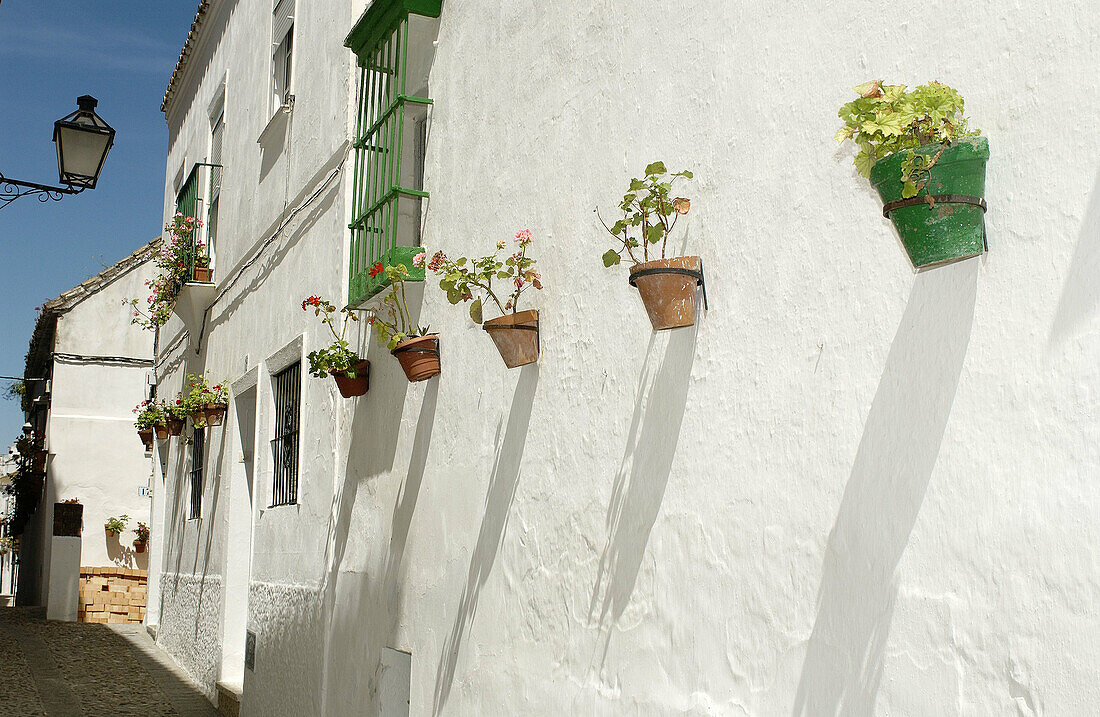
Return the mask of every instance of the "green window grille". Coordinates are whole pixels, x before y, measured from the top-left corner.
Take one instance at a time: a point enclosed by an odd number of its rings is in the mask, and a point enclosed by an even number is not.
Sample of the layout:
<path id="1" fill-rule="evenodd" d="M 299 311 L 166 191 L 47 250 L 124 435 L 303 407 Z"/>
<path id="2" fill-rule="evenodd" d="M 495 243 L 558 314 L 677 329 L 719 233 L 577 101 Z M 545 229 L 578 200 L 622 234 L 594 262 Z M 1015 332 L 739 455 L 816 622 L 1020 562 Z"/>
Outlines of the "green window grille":
<path id="1" fill-rule="evenodd" d="M 198 208 L 199 194 L 199 174 L 200 164 L 195 164 L 182 187 L 177 195 L 176 204 L 176 210 L 186 216 L 195 217 Z"/>
<path id="2" fill-rule="evenodd" d="M 350 244 L 349 305 L 357 306 L 385 288 L 389 283 L 382 274 L 371 278 L 370 271 L 379 261 L 384 265 L 405 264 L 411 280 L 424 280 L 424 268 L 412 267 L 412 259 L 420 250 L 421 201 L 429 196 L 423 185 L 423 167 L 428 110 L 433 101 L 427 96 L 427 79 L 432 59 L 441 5 L 440 0 L 374 0 L 344 42 L 357 56 L 360 73 L 358 85 Z"/>
<path id="3" fill-rule="evenodd" d="M 221 167 L 220 163 L 201 162 L 193 165 L 192 169 L 177 195 L 176 204 L 176 211 L 183 215 L 200 219 L 205 219 L 201 216 L 200 205 L 201 168 L 209 166 L 212 170 L 210 180 L 212 197 L 215 202 L 217 198 L 214 194 L 214 171 L 217 171 L 217 187 L 220 194 L 220 185 Z M 195 230 L 190 237 L 191 244 L 187 250 L 189 276 L 193 277 L 197 258 L 202 257 L 204 261 L 200 265 L 210 266 L 210 251 L 209 242 L 202 242 L 202 230 Z M 220 137 L 217 148 L 220 155 Z M 196 249 L 196 242 L 201 242 L 200 246 Z M 210 217 L 204 218 L 209 222 Z"/>

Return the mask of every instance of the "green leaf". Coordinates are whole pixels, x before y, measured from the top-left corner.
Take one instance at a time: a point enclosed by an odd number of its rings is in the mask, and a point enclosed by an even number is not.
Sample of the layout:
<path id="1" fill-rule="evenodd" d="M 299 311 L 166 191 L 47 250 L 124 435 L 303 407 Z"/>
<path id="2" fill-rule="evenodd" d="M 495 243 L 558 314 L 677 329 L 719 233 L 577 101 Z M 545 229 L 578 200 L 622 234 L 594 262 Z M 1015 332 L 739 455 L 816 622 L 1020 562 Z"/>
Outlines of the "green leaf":
<path id="1" fill-rule="evenodd" d="M 642 180 L 636 179 L 632 179 L 628 189 L 631 192 L 644 189 L 646 186 Z M 626 199 L 624 196 L 624 203 L 626 203 Z"/>
<path id="2" fill-rule="evenodd" d="M 861 151 L 855 158 L 854 162 L 857 170 L 863 177 L 869 177 L 870 171 L 874 163 L 869 154 L 865 151 Z"/>
<path id="3" fill-rule="evenodd" d="M 662 225 L 658 224 L 648 228 L 647 233 L 647 239 L 649 243 L 658 243 L 664 236 L 664 229 Z"/>
<path id="4" fill-rule="evenodd" d="M 481 324 L 483 319 L 482 302 L 481 296 L 474 300 L 470 307 L 469 313 L 472 320 L 477 324 Z"/>
<path id="5" fill-rule="evenodd" d="M 611 234 L 617 235 L 623 232 L 626 227 L 626 222 L 623 220 L 617 220 L 613 225 L 611 229 Z"/>
<path id="6" fill-rule="evenodd" d="M 619 253 L 614 250 L 609 250 L 602 256 L 604 267 L 610 267 L 619 264 L 621 260 Z"/>
<path id="7" fill-rule="evenodd" d="M 910 198 L 916 196 L 918 189 L 915 183 L 911 181 L 906 181 L 903 185 L 903 189 L 902 194 L 903 198 Z"/>
<path id="8" fill-rule="evenodd" d="M 648 165 L 645 169 L 645 174 L 648 176 L 653 176 L 663 174 L 667 172 L 665 165 L 662 161 L 657 161 Z"/>
<path id="9" fill-rule="evenodd" d="M 511 273 L 509 272 L 502 272 L 504 271 L 496 273 L 496 278 L 501 279 L 506 279 L 511 278 Z"/>

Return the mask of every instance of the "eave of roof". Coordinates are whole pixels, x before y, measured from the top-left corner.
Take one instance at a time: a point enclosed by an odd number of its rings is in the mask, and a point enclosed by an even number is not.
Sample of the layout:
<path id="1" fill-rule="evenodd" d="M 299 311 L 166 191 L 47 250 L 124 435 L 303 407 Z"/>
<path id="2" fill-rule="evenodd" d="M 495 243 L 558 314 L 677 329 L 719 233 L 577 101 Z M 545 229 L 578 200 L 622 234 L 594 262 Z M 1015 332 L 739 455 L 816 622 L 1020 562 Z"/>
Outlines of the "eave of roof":
<path id="1" fill-rule="evenodd" d="M 60 314 L 68 311 L 88 297 L 97 293 L 115 280 L 135 267 L 150 259 L 159 246 L 162 237 L 157 238 L 142 246 L 131 254 L 70 290 L 64 292 L 56 298 L 45 302 L 42 307 L 42 314 Z"/>
<path id="2" fill-rule="evenodd" d="M 197 41 L 200 27 L 207 15 L 214 0 L 200 0 L 196 14 L 172 74 L 160 108 L 161 112 L 167 116 L 168 107 L 178 84 L 181 80 L 189 57 Z"/>

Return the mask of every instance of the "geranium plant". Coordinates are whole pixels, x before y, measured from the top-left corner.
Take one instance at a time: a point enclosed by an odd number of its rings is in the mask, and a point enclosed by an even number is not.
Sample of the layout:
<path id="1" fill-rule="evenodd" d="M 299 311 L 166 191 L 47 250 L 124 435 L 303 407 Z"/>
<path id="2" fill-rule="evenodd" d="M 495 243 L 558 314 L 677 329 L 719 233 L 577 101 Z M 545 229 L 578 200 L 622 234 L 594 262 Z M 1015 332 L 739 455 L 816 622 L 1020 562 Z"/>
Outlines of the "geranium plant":
<path id="1" fill-rule="evenodd" d="M 414 322 L 408 309 L 404 284 L 409 275 L 407 267 L 403 264 L 384 266 L 380 261 L 369 271 L 372 278 L 383 273 L 391 283 L 388 292 L 384 294 L 378 307 L 367 310 L 369 323 L 373 326 L 378 340 L 392 351 L 399 344 L 407 339 L 429 335 L 429 327 L 420 325 Z M 413 258 L 414 266 L 422 266 L 425 259 L 425 252 L 421 252 Z"/>
<path id="2" fill-rule="evenodd" d="M 669 174 L 663 162 L 657 161 L 646 166 L 644 177 L 631 179 L 627 192 L 618 206 L 623 216 L 609 227 L 596 210 L 600 222 L 621 246 L 610 249 L 602 255 L 604 267 L 609 267 L 619 264 L 625 254 L 634 265 L 650 260 L 651 245 L 654 258 L 664 259 L 668 236 L 673 230 L 680 215 L 687 214 L 690 208 L 690 199 L 672 196 L 672 188 L 677 180 L 693 178 L 692 171 L 685 170 Z M 657 257 L 656 244 L 660 244 L 660 257 Z"/>
<path id="3" fill-rule="evenodd" d="M 157 401 L 153 399 L 147 399 L 138 404 L 133 410 L 137 417 L 135 423 L 135 425 L 139 431 L 151 430 L 158 425 L 164 424 L 166 420 L 166 415 L 163 403 Z"/>
<path id="4" fill-rule="evenodd" d="M 213 423 L 220 422 L 220 414 L 224 412 L 225 407 L 228 402 L 228 389 L 220 383 L 212 384 L 203 375 L 187 374 L 188 388 L 183 394 L 179 405 L 186 414 L 192 417 L 194 425 L 200 428 Z M 220 412 L 216 419 L 211 414 L 211 410 Z"/>
<path id="5" fill-rule="evenodd" d="M 904 150 L 907 154 L 901 165 L 900 178 L 903 198 L 915 197 L 928 181 L 929 171 L 939 160 L 947 146 L 958 138 L 978 136 L 980 131 L 970 129 L 964 113 L 964 102 L 960 92 L 946 85 L 933 81 L 908 91 L 906 85 L 885 85 L 880 81 L 872 81 L 854 87 L 859 97 L 843 105 L 837 115 L 845 122 L 834 137 L 840 144 L 850 139 L 860 148 L 854 161 L 857 172 L 868 178 L 875 163 L 885 157 Z M 940 144 L 936 153 L 916 151 L 920 148 Z"/>
<path id="6" fill-rule="evenodd" d="M 359 317 L 346 307 L 339 309 L 332 303 L 318 296 L 310 296 L 301 303 L 303 311 L 313 310 L 334 337 L 333 343 L 326 347 L 310 352 L 307 357 L 310 365 L 309 372 L 315 377 L 322 378 L 327 376 L 332 372 L 337 372 L 352 378 L 357 376 L 356 366 L 363 360 L 351 348 L 345 337 L 349 322 L 359 322 Z M 342 315 L 341 328 L 338 333 L 335 328 L 336 315 Z"/>
<path id="7" fill-rule="evenodd" d="M 148 329 L 154 329 L 168 322 L 183 284 L 191 280 L 190 265 L 195 249 L 192 237 L 195 230 L 202 226 L 201 220 L 177 212 L 171 221 L 165 225 L 165 232 L 155 258 L 158 274 L 145 282 L 150 292 L 143 309 L 141 302 L 136 298 L 124 299 L 123 304 L 130 307 L 132 324 Z"/>
<path id="8" fill-rule="evenodd" d="M 480 325 L 483 320 L 483 298 L 490 298 L 502 315 L 517 312 L 520 296 L 529 288 L 542 289 L 541 276 L 535 269 L 536 260 L 525 255 L 533 239 L 530 230 L 524 229 L 515 234 L 515 242 L 519 249 L 502 260 L 499 255 L 507 246 L 505 241 L 498 241 L 492 254 L 472 260 L 462 257 L 451 261 L 442 251 L 437 251 L 428 263 L 428 269 L 441 276 L 440 287 L 446 292 L 448 300 L 452 305 L 472 300 L 469 311 L 471 319 Z M 512 287 L 510 293 L 501 298 L 493 287 L 494 279 L 505 282 Z"/>
<path id="9" fill-rule="evenodd" d="M 147 525 L 141 522 L 138 522 L 133 543 L 134 548 L 136 553 L 143 553 L 149 540 L 150 531 Z"/>

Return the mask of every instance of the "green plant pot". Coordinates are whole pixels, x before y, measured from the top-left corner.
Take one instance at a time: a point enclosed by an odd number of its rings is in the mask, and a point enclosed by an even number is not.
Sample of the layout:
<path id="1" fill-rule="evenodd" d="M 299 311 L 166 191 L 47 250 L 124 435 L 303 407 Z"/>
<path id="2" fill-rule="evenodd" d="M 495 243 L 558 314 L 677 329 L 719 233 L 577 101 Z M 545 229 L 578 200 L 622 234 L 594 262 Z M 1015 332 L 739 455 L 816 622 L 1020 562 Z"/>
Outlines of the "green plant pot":
<path id="1" fill-rule="evenodd" d="M 893 209 L 889 214 L 914 267 L 920 269 L 943 265 L 980 255 L 984 250 L 984 212 L 981 207 L 964 203 L 938 202 L 933 206 L 922 203 Z M 986 167 L 989 153 L 987 137 L 960 139 L 946 149 L 929 172 L 928 181 L 917 196 L 954 194 L 984 198 Z M 881 159 L 871 169 L 870 180 L 884 204 L 902 199 L 901 165 L 908 154 L 905 150 Z M 941 147 L 937 144 L 920 147 L 916 152 L 935 156 Z"/>

